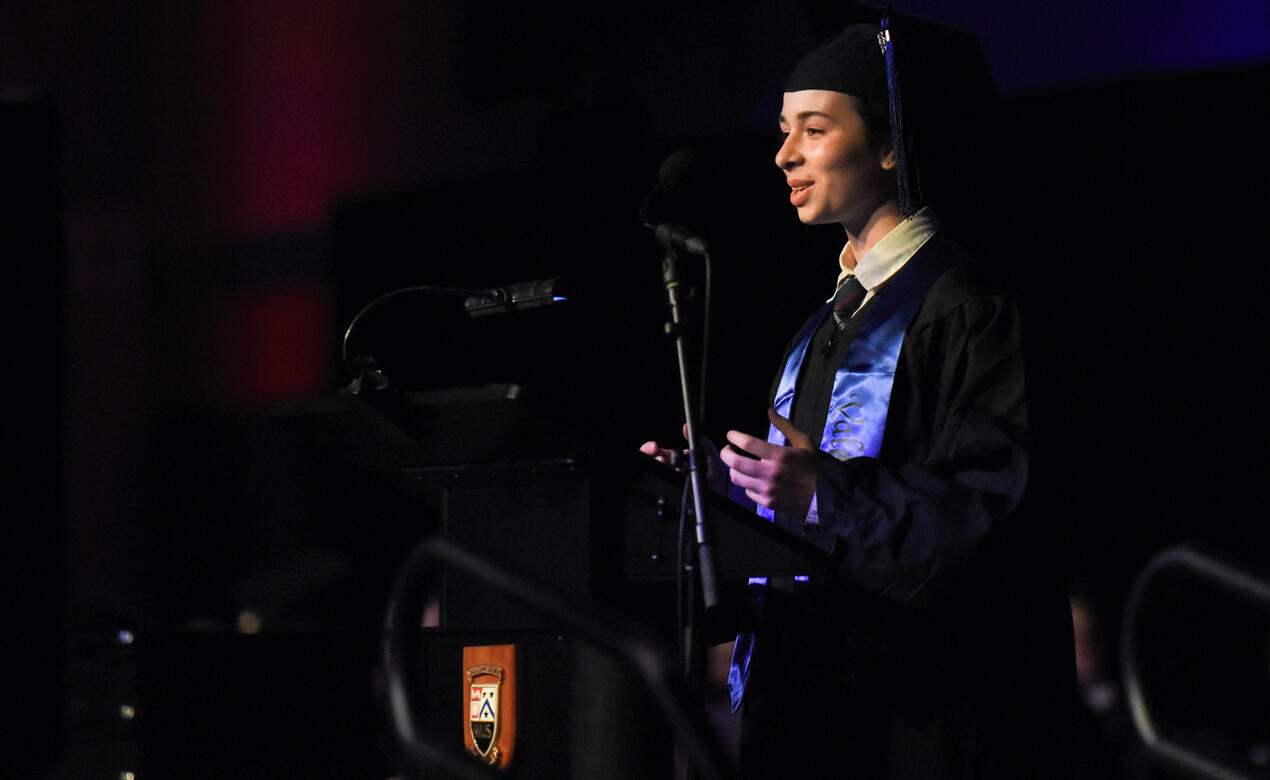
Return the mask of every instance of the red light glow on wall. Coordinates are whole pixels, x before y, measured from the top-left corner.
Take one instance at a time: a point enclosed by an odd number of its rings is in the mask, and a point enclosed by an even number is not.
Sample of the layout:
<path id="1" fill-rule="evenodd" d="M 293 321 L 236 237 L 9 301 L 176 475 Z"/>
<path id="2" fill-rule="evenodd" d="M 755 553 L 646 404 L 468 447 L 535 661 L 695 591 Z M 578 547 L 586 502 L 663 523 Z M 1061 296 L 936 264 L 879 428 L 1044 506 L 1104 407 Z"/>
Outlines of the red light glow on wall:
<path id="1" fill-rule="evenodd" d="M 223 298 L 213 305 L 211 316 L 211 392 L 221 400 L 245 403 L 267 402 L 308 395 L 325 386 L 329 365 L 325 335 L 330 318 L 330 304 L 326 290 L 319 286 L 291 286 L 249 290 Z"/>
<path id="2" fill-rule="evenodd" d="M 205 227 L 215 234 L 237 238 L 310 228 L 321 223 L 337 198 L 381 185 L 393 166 L 384 110 L 394 83 L 391 64 L 391 14 L 344 0 L 233 0 L 203 6 L 196 43 L 193 87 L 201 104 L 196 143 L 203 174 L 200 196 Z"/>

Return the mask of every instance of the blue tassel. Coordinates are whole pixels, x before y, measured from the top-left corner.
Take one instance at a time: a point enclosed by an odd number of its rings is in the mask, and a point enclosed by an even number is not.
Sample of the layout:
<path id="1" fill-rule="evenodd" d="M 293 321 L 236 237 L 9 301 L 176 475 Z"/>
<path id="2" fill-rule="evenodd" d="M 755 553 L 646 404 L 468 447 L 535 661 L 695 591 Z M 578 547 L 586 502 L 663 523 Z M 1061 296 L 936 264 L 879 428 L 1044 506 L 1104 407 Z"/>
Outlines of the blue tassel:
<path id="1" fill-rule="evenodd" d="M 884 53 L 888 88 L 890 117 L 898 186 L 898 198 L 900 207 L 905 217 L 910 216 L 916 211 L 908 155 L 903 128 L 903 117 L 901 95 L 890 28 L 890 14 L 889 7 L 880 24 L 879 43 Z"/>

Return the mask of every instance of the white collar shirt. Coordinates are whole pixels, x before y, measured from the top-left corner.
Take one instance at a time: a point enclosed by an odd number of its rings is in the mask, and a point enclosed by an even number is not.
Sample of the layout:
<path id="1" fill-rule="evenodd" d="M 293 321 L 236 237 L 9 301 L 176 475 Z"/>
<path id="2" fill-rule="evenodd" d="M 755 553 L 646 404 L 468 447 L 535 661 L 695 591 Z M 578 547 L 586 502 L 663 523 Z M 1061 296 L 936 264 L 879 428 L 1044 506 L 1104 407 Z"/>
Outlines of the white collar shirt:
<path id="1" fill-rule="evenodd" d="M 843 249 L 839 258 L 841 270 L 837 282 L 838 287 L 849 277 L 855 276 L 867 292 L 859 306 L 868 302 L 879 288 L 904 266 L 907 262 L 939 229 L 938 219 L 929 207 L 924 207 L 891 230 L 861 257 L 857 258 L 854 269 L 848 267 L 848 260 L 855 251 L 849 242 Z"/>

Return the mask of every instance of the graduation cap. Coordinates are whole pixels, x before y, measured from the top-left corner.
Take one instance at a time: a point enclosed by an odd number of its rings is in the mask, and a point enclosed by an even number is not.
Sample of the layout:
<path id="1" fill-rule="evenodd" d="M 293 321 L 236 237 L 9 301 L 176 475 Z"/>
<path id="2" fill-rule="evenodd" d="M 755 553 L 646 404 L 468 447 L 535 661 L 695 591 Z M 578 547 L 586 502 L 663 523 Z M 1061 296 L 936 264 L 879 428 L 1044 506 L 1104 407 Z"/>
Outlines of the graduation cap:
<path id="1" fill-rule="evenodd" d="M 944 215 L 975 202 L 996 167 L 990 156 L 996 127 L 997 90 L 976 35 L 932 21 L 856 3 L 834 6 L 838 31 L 802 59 L 791 74 L 785 90 L 828 89 L 856 96 L 865 111 L 885 111 L 896 155 L 899 203 L 906 216 L 925 205 L 936 204 Z M 827 12 L 808 11 L 810 21 L 824 25 Z"/>

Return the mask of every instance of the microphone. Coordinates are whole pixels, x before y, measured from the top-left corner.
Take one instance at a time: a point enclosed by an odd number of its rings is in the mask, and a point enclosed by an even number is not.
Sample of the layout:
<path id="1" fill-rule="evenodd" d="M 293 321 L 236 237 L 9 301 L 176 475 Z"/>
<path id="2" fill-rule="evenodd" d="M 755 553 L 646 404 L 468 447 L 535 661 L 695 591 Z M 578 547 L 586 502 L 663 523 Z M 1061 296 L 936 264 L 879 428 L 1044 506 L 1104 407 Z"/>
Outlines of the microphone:
<path id="1" fill-rule="evenodd" d="M 694 154 L 687 150 L 680 150 L 673 153 L 664 160 L 659 170 L 657 184 L 649 191 L 642 203 L 639 212 L 644 225 L 655 229 L 655 225 L 649 215 L 649 208 L 657 197 L 674 190 L 690 177 L 690 173 L 696 166 L 696 160 Z"/>
<path id="2" fill-rule="evenodd" d="M 692 234 L 684 227 L 674 225 L 660 224 L 653 228 L 658 241 L 665 247 L 669 249 L 679 249 L 704 257 L 707 253 L 707 247 L 704 240 Z"/>
<path id="3" fill-rule="evenodd" d="M 677 249 L 701 256 L 706 255 L 707 249 L 705 241 L 682 226 L 653 221 L 649 213 L 649 207 L 661 194 L 671 192 L 688 180 L 692 178 L 697 166 L 695 155 L 689 150 L 679 150 L 668 156 L 663 162 L 659 170 L 658 182 L 645 197 L 640 209 L 640 216 L 645 226 L 653 230 L 658 241 L 668 249 Z"/>
<path id="4" fill-rule="evenodd" d="M 542 280 L 512 284 L 487 290 L 471 292 L 464 300 L 464 309 L 472 317 L 546 305 L 566 300 L 563 296 L 557 295 L 555 289 L 559 278 Z"/>

